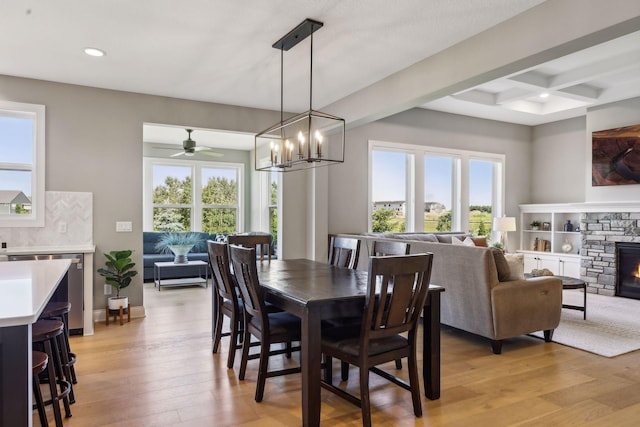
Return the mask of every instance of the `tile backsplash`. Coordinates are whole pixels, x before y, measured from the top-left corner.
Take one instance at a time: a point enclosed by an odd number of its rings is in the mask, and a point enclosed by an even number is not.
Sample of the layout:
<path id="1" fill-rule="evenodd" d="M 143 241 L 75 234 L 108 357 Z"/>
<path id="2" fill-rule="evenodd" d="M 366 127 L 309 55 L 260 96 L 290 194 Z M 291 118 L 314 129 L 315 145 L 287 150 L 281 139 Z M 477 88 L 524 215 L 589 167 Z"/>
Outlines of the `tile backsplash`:
<path id="1" fill-rule="evenodd" d="M 49 191 L 45 193 L 45 227 L 17 227 L 0 229 L 0 240 L 7 243 L 8 247 L 29 247 L 93 245 L 93 194 L 88 192 L 70 192 Z"/>

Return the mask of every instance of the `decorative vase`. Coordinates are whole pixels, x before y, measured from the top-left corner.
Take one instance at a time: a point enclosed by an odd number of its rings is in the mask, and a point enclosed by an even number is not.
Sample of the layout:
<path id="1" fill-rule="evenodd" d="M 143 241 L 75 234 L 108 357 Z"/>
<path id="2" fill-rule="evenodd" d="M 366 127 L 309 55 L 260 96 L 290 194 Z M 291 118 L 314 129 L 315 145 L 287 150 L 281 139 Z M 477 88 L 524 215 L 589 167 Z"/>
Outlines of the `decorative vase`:
<path id="1" fill-rule="evenodd" d="M 567 240 L 566 239 L 563 245 L 562 243 L 561 250 L 565 253 L 570 253 L 573 249 L 573 247 L 571 243 Z"/>
<path id="2" fill-rule="evenodd" d="M 108 298 L 108 304 L 109 310 L 119 310 L 121 306 L 123 309 L 127 309 L 128 305 L 128 297 L 126 296 L 121 296 L 119 297 L 112 297 Z"/>
<path id="3" fill-rule="evenodd" d="M 571 220 L 567 220 L 567 222 L 564 226 L 564 231 L 568 232 L 572 232 L 574 227 L 573 228 L 573 223 L 572 225 Z"/>
<path id="4" fill-rule="evenodd" d="M 170 245 L 169 248 L 174 254 L 174 263 L 179 264 L 184 264 L 188 263 L 187 255 L 194 245 Z"/>

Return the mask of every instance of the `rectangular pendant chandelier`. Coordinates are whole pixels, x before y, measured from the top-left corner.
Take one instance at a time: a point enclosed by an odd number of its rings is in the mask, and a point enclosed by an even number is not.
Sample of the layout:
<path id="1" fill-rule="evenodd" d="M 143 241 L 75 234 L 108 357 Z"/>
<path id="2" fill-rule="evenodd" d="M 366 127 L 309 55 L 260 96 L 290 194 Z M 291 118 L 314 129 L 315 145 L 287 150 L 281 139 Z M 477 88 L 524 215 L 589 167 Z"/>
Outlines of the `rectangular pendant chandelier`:
<path id="1" fill-rule="evenodd" d="M 281 120 L 277 123 L 255 135 L 255 171 L 266 171 L 287 172 L 312 168 L 344 162 L 345 121 L 341 118 L 312 109 L 313 55 L 313 33 L 324 25 L 308 18 L 271 46 L 281 51 Z M 283 52 L 287 51 L 309 36 L 311 37 L 310 52 L 309 110 L 284 120 L 283 99 Z M 267 162 L 262 161 L 266 158 Z"/>

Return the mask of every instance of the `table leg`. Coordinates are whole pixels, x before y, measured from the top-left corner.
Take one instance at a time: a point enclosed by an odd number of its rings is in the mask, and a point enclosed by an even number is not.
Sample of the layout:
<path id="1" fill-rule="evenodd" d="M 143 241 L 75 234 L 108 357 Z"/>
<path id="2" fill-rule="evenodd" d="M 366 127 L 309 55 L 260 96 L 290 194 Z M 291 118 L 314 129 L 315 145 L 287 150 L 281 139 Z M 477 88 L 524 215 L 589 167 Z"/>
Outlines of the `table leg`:
<path id="1" fill-rule="evenodd" d="M 583 288 L 583 320 L 586 320 L 587 300 L 587 293 L 586 282 Z"/>
<path id="2" fill-rule="evenodd" d="M 428 296 L 428 300 L 423 310 L 423 378 L 425 390 L 425 396 L 432 400 L 439 399 L 440 395 L 440 296 L 440 292 L 429 292 Z"/>
<path id="3" fill-rule="evenodd" d="M 302 408 L 303 426 L 319 426 L 320 422 L 321 398 L 321 325 L 319 313 L 315 313 L 307 308 L 303 314 L 302 318 L 301 343 L 301 365 L 302 387 Z"/>

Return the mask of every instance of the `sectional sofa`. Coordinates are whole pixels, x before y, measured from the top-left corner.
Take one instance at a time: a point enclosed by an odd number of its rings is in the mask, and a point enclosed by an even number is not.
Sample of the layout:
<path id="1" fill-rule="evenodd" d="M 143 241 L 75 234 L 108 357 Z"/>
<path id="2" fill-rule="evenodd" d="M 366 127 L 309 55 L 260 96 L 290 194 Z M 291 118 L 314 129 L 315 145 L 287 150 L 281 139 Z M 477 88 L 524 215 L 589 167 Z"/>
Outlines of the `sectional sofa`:
<path id="1" fill-rule="evenodd" d="M 165 232 L 143 232 L 143 281 L 153 281 L 153 270 L 155 262 L 168 262 L 174 260 L 174 256 L 171 252 L 165 253 L 156 249 L 156 245 L 158 241 Z M 188 261 L 199 260 L 207 262 L 208 258 L 206 241 L 209 239 L 216 240 L 216 234 L 212 234 L 200 232 L 201 240 L 191 250 L 188 254 Z M 172 278 L 193 277 L 200 275 L 204 270 L 200 267 L 184 267 L 180 268 L 163 270 L 163 278 L 172 279 Z"/>
<path id="2" fill-rule="evenodd" d="M 545 341 L 550 341 L 554 330 L 559 324 L 562 305 L 562 283 L 560 279 L 550 276 L 524 279 L 521 271 L 514 275 L 503 253 L 495 248 L 451 244 L 452 236 L 464 241 L 467 235 L 452 233 L 441 234 L 419 233 L 387 233 L 362 235 L 339 234 L 361 240 L 360 256 L 356 268 L 364 270 L 368 269 L 368 258 L 375 240 L 408 241 L 411 253 L 430 252 L 434 254 L 431 283 L 443 286 L 445 290 L 441 298 L 441 320 L 443 324 L 488 338 L 491 342 L 494 353 L 501 354 L 503 340 L 538 331 L 544 331 Z"/>

